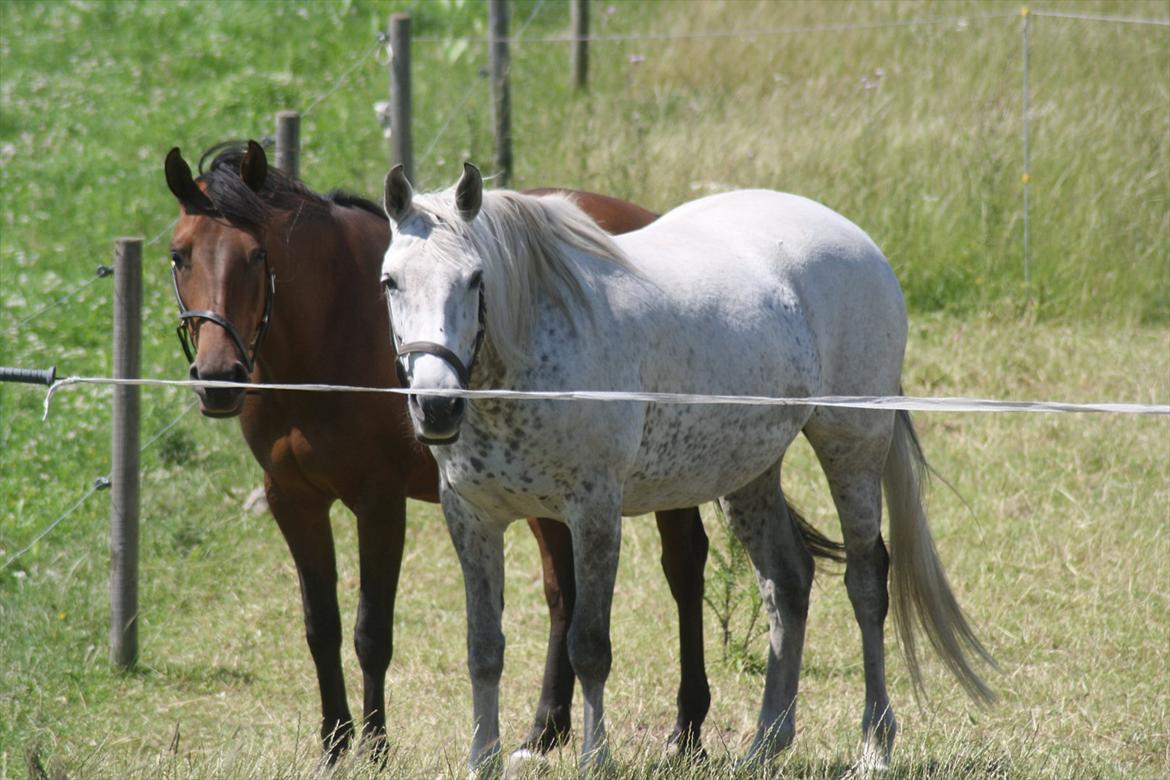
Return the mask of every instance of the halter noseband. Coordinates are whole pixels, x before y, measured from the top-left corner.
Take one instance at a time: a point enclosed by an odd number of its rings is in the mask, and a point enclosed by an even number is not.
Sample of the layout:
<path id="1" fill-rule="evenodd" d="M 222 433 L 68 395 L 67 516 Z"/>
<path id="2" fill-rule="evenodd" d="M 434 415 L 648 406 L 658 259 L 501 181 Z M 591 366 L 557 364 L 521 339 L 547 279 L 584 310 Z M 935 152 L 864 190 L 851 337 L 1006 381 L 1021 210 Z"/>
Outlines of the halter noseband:
<path id="1" fill-rule="evenodd" d="M 479 304 L 478 328 L 470 361 L 465 365 L 458 355 L 448 348 L 435 342 L 427 341 L 415 341 L 404 343 L 396 348 L 397 356 L 395 363 L 396 375 L 402 387 L 409 388 L 410 378 L 405 365 L 406 357 L 411 354 L 431 354 L 447 362 L 454 370 L 460 382 L 461 389 L 467 389 L 470 384 L 471 373 L 483 342 L 485 331 L 485 306 L 483 293 L 481 288 Z"/>
<path id="2" fill-rule="evenodd" d="M 189 363 L 194 363 L 198 347 L 197 336 L 187 323 L 191 320 L 207 320 L 222 328 L 232 340 L 240 353 L 246 372 L 251 375 L 260 345 L 268 329 L 275 292 L 275 276 L 270 267 L 266 251 L 263 256 L 266 281 L 264 311 L 256 334 L 249 349 L 231 321 L 221 314 L 209 309 L 197 310 L 188 309 L 182 299 L 179 289 L 176 264 L 172 262 L 171 269 L 174 294 L 179 307 L 179 324 L 176 331 L 178 338 Z"/>

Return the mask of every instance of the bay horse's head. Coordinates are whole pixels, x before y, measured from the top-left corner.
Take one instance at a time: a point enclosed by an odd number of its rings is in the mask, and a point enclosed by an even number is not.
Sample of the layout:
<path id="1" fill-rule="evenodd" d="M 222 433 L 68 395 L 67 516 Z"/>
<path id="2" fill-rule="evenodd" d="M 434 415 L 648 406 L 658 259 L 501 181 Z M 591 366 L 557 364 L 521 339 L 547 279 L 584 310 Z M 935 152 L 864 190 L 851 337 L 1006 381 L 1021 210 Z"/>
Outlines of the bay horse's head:
<path id="1" fill-rule="evenodd" d="M 474 166 L 467 164 L 455 191 L 454 204 L 432 202 L 420 207 L 414 202 L 413 191 L 399 164 L 386 177 L 385 207 L 392 224 L 392 239 L 384 258 L 381 280 L 387 299 L 398 358 L 397 368 L 402 387 L 436 389 L 467 388 L 483 335 L 483 261 L 473 252 L 463 251 L 466 228 L 479 213 L 483 194 L 483 178 Z M 410 395 L 408 408 L 417 439 L 427 444 L 448 444 L 457 440 L 466 406 L 462 398 Z"/>
<path id="2" fill-rule="evenodd" d="M 179 337 L 190 365 L 191 380 L 248 382 L 269 320 L 274 293 L 274 280 L 263 235 L 269 211 L 260 195 L 269 176 L 266 156 L 258 143 L 249 140 L 246 150 L 230 146 L 216 156 L 209 170 L 196 179 L 176 146 L 168 153 L 165 163 L 166 182 L 182 208 L 170 247 L 174 288 L 180 311 Z M 243 408 L 244 388 L 196 388 L 204 416 L 227 417 L 238 415 Z"/>

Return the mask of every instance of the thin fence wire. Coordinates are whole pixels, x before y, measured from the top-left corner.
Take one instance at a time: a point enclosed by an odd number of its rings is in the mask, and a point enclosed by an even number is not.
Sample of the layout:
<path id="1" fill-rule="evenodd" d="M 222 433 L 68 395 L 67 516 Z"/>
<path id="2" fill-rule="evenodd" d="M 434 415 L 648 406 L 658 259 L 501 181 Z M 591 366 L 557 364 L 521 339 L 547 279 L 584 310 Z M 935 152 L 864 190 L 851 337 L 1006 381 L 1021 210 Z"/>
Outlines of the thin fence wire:
<path id="1" fill-rule="evenodd" d="M 0 567 L 0 571 L 4 571 L 13 563 L 26 553 L 70 516 L 97 492 L 110 488 L 112 484 L 109 475 L 96 478 L 88 489 L 71 505 L 40 531 L 23 547 L 8 557 Z M 144 453 L 174 427 L 197 406 L 199 402 L 195 401 L 189 404 L 175 417 L 158 430 L 140 446 L 139 452 Z"/>
<path id="2" fill-rule="evenodd" d="M 514 36 L 514 40 L 517 44 L 520 41 L 528 27 L 533 21 L 543 7 L 545 0 L 538 0 L 529 15 L 519 28 Z"/>
<path id="3" fill-rule="evenodd" d="M 368 60 L 380 49 L 384 48 L 388 39 L 384 33 L 378 33 L 377 42 L 359 55 L 350 64 L 327 90 L 311 100 L 307 106 L 300 113 L 302 118 L 307 116 L 323 101 L 338 91 L 348 80 L 357 69 Z"/>
<path id="4" fill-rule="evenodd" d="M 471 83 L 461 97 L 449 111 L 436 133 L 432 135 L 430 142 L 418 160 L 417 167 L 421 169 L 447 131 L 454 120 L 461 112 L 476 91 L 484 88 L 482 83 L 489 73 L 485 67 L 479 67 L 476 76 L 478 80 Z M 544 5 L 545 0 L 539 0 L 520 27 L 512 40 L 518 43 L 523 37 L 524 33 L 536 17 Z"/>
<path id="5" fill-rule="evenodd" d="M 99 265 L 93 278 L 81 283 L 68 292 L 38 309 L 31 314 L 18 321 L 8 330 L 8 334 L 12 335 L 47 312 L 58 307 L 71 300 L 82 292 L 101 279 L 111 276 L 113 272 L 107 265 Z"/>
<path id="6" fill-rule="evenodd" d="M 1108 15 L 1089 14 L 1029 9 L 1030 13 L 1038 17 L 1044 17 L 1101 22 L 1161 26 L 1170 26 L 1170 19 L 1157 19 Z"/>
<path id="7" fill-rule="evenodd" d="M 198 405 L 198 401 L 193 401 L 186 406 L 180 413 L 169 422 L 153 434 L 140 448 L 140 453 L 146 452 L 150 447 L 172 429 L 188 414 Z"/>
<path id="8" fill-rule="evenodd" d="M 417 166 L 420 170 L 429 158 L 439 142 L 445 134 L 453 121 L 461 112 L 464 107 L 477 90 L 482 89 L 482 84 L 478 82 L 473 82 L 448 113 L 444 121 L 438 130 L 432 137 L 430 142 L 425 150 L 418 160 Z M 476 76 L 481 80 L 486 79 L 487 73 L 486 68 L 480 68 Z"/>
<path id="9" fill-rule="evenodd" d="M 108 488 L 110 484 L 108 477 L 100 477 L 94 481 L 86 492 L 74 503 L 33 537 L 25 546 L 7 558 L 2 566 L 0 566 L 0 571 L 4 571 L 13 563 L 26 553 L 61 523 L 71 515 L 93 495 L 97 492 Z"/>
<path id="10" fill-rule="evenodd" d="M 855 31 L 910 27 L 967 24 L 977 21 L 1011 18 L 1018 17 L 1017 11 L 950 16 L 924 17 L 902 20 L 855 23 L 835 23 L 785 26 L 761 29 L 681 32 L 677 33 L 639 33 L 593 34 L 582 36 L 563 34 L 527 37 L 523 40 L 528 43 L 569 43 L 582 41 L 592 43 L 685 40 L 698 39 L 740 39 L 750 37 L 779 36 L 805 33 Z M 412 40 L 423 43 L 487 43 L 487 36 L 418 36 Z M 511 44 L 519 42 L 519 35 L 505 39 Z"/>

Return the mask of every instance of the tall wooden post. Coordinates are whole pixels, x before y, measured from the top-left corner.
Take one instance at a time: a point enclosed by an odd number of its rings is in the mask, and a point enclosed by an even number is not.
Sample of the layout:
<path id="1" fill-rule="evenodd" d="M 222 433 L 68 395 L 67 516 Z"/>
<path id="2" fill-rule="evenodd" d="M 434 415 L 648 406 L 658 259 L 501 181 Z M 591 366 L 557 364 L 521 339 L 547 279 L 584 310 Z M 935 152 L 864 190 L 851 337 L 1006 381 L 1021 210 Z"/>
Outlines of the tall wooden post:
<path id="1" fill-rule="evenodd" d="M 1023 171 L 1022 175 L 1023 199 L 1023 268 L 1026 297 L 1031 299 L 1030 231 L 1030 183 L 1031 177 L 1030 146 L 1030 11 L 1026 6 L 1020 9 L 1023 20 L 1023 78 L 1022 101 L 1023 139 Z"/>
<path id="2" fill-rule="evenodd" d="M 581 90 L 586 89 L 588 76 L 588 40 L 589 29 L 588 10 L 589 0 L 571 0 L 570 10 L 572 34 L 571 75 L 572 84 L 576 89 Z"/>
<path id="3" fill-rule="evenodd" d="M 495 164 L 498 186 L 507 187 L 511 182 L 513 170 L 513 160 L 511 122 L 507 0 L 488 0 L 489 65 L 493 100 L 493 123 L 495 135 Z"/>
<path id="4" fill-rule="evenodd" d="M 391 164 L 402 164 L 408 181 L 415 182 L 412 147 L 411 69 L 410 64 L 411 18 L 409 14 L 397 13 L 390 16 L 390 43 L 392 55 L 390 63 L 390 133 L 389 137 Z"/>
<path id="5" fill-rule="evenodd" d="M 295 111 L 281 111 L 276 114 L 276 134 L 275 163 L 277 168 L 287 175 L 295 179 L 299 179 L 300 133 L 300 114 Z"/>
<path id="6" fill-rule="evenodd" d="M 111 470 L 110 587 L 111 618 L 110 635 L 110 659 L 114 665 L 124 668 L 133 667 L 138 656 L 138 554 L 139 522 L 139 387 L 116 385 L 113 390 L 112 466 Z M 142 305 L 142 238 L 118 238 L 115 244 L 114 270 L 113 377 L 138 379 L 140 375 L 141 311 Z"/>

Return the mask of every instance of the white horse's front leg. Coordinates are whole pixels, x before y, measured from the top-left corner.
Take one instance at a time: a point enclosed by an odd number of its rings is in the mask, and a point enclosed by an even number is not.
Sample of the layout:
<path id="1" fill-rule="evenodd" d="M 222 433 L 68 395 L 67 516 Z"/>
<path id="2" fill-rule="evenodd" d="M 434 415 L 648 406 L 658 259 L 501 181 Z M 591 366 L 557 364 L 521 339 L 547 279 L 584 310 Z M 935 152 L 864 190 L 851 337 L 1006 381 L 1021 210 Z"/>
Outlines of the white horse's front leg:
<path id="1" fill-rule="evenodd" d="M 599 493 L 572 502 L 567 513 L 572 536 L 577 597 L 568 634 L 568 646 L 570 661 L 582 687 L 584 706 L 581 770 L 586 771 L 601 768 L 609 758 L 604 718 L 604 688 L 610 670 L 612 655 L 610 636 L 611 606 L 620 550 L 621 532 L 620 495 Z"/>
<path id="2" fill-rule="evenodd" d="M 472 689 L 473 711 L 473 733 L 468 765 L 473 774 L 492 774 L 499 756 L 499 681 L 502 673 L 505 641 L 501 625 L 504 577 L 503 532 L 508 522 L 494 520 L 479 513 L 455 491 L 443 483 L 441 490 L 441 501 L 450 534 L 462 567 L 466 597 L 468 665 Z"/>

